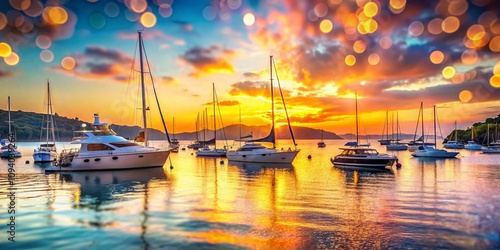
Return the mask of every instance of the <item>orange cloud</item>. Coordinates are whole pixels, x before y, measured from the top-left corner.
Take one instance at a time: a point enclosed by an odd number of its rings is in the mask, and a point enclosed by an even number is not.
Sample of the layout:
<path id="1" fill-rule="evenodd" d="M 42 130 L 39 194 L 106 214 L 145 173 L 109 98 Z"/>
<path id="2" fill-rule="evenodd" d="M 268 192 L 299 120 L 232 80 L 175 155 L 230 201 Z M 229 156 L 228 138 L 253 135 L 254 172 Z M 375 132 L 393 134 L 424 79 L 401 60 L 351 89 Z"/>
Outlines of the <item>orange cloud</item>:
<path id="1" fill-rule="evenodd" d="M 119 51 L 113 50 L 98 46 L 90 46 L 85 49 L 83 53 L 76 53 L 74 57 L 76 62 L 75 68 L 69 70 L 58 66 L 53 67 L 54 70 L 63 72 L 67 74 L 76 76 L 83 79 L 96 79 L 109 78 L 119 82 L 127 82 L 130 76 L 130 68 L 134 59 Z"/>
<path id="2" fill-rule="evenodd" d="M 232 58 L 235 53 L 233 50 L 224 49 L 218 46 L 214 45 L 207 48 L 196 47 L 189 50 L 183 55 L 179 58 L 190 65 L 194 70 L 191 74 L 191 76 L 198 76 L 202 74 L 225 73 L 234 73 L 235 71 L 233 67 L 227 60 L 228 58 Z"/>

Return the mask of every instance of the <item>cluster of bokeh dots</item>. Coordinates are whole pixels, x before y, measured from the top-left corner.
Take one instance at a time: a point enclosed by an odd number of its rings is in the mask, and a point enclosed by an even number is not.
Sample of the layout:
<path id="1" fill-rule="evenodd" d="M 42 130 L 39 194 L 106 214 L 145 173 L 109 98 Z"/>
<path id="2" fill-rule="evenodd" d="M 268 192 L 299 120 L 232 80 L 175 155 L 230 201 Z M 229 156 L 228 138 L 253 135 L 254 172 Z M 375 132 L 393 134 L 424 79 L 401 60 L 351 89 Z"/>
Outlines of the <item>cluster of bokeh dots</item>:
<path id="1" fill-rule="evenodd" d="M 345 55 L 345 64 L 349 66 L 356 66 L 358 55 L 365 53 L 371 53 L 365 57 L 369 65 L 376 66 L 384 59 L 382 54 L 368 52 L 370 39 L 364 39 L 362 35 L 379 34 L 378 46 L 386 51 L 392 47 L 393 42 L 390 36 L 383 36 L 380 30 L 380 26 L 394 15 L 402 14 L 407 6 L 407 0 L 395 0 L 383 1 L 384 6 L 377 0 L 355 0 L 357 8 L 351 13 L 345 13 L 341 22 L 341 27 L 334 27 L 334 18 L 328 11 L 332 8 L 340 8 L 343 0 L 330 0 L 322 2 L 318 2 L 309 10 L 305 14 L 308 20 L 318 23 L 318 30 L 325 34 L 332 32 L 336 28 L 342 29 L 347 41 L 352 41 L 352 53 Z M 64 6 L 60 6 L 58 1 L 49 1 L 43 4 L 41 0 L 8 0 L 13 9 L 5 13 L 0 12 L 0 32 L 8 25 L 15 28 L 20 32 L 28 34 L 35 29 L 37 20 L 53 27 L 65 25 L 70 18 L 71 13 Z M 91 13 L 87 20 L 90 26 L 95 29 L 103 29 L 106 25 L 107 20 L 122 15 L 130 22 L 137 22 L 147 29 L 156 26 L 159 16 L 166 18 L 170 17 L 173 12 L 172 5 L 174 0 L 153 0 L 151 4 L 144 0 L 122 0 L 117 2 L 112 1 L 106 2 L 102 11 Z M 425 22 L 417 20 L 410 23 L 407 28 L 409 35 L 417 38 L 425 34 L 438 35 L 455 33 L 466 25 L 467 12 L 472 4 L 482 7 L 494 0 L 455 0 L 451 1 L 439 1 L 434 10 L 437 17 Z M 463 44 L 466 49 L 462 53 L 461 60 L 463 64 L 468 65 L 476 64 L 479 60 L 478 50 L 487 49 L 493 52 L 500 52 L 500 19 L 494 11 L 484 11 L 479 17 L 476 23 L 467 28 L 467 32 L 463 38 Z M 453 83 L 458 84 L 472 79 L 476 76 L 475 72 L 458 72 L 454 66 L 448 65 L 450 56 L 443 51 L 434 50 L 429 53 L 429 61 L 437 65 L 441 65 L 443 78 Z M 208 21 L 218 19 L 228 22 L 231 18 L 231 12 L 240 9 L 242 5 L 242 0 L 214 1 L 204 8 L 201 14 Z M 53 37 L 41 33 L 36 36 L 35 43 L 41 50 L 39 56 L 42 61 L 48 63 L 52 62 L 55 57 L 51 49 Z M 0 55 L 7 65 L 14 66 L 18 64 L 20 59 L 18 55 L 6 41 L 0 41 Z M 500 88 L 500 62 L 496 63 L 490 85 L 496 88 Z M 61 59 L 61 67 L 71 71 L 76 65 L 76 59 L 68 56 Z M 245 26 L 253 26 L 256 21 L 256 17 L 253 13 L 246 11 L 241 20 Z M 469 95 L 460 93 L 460 101 L 468 100 Z M 100 0 L 86 0 L 91 4 Z M 153 10 L 157 11 L 156 15 Z"/>
<path id="2" fill-rule="evenodd" d="M 50 26 L 52 30 L 58 29 L 58 26 L 64 26 L 70 19 L 71 12 L 64 7 L 59 5 L 59 1 L 48 1 L 44 4 L 39 0 L 7 0 L 13 9 L 4 13 L 0 12 L 0 31 L 7 27 L 15 29 L 17 33 L 25 34 L 29 38 L 34 32 L 35 36 L 35 43 L 41 50 L 39 56 L 40 60 L 47 63 L 52 62 L 55 58 L 54 53 L 51 49 L 54 37 L 43 32 L 37 32 L 37 26 Z M 88 24 L 93 28 L 98 30 L 106 27 L 107 18 L 117 18 L 121 13 L 129 22 L 139 22 L 143 27 L 148 28 L 155 27 L 157 20 L 157 16 L 153 13 L 152 8 L 157 8 L 159 15 L 164 18 L 170 17 L 173 13 L 172 6 L 173 0 L 154 0 L 152 5 L 145 0 L 122 0 L 118 2 L 109 1 L 105 4 L 103 11 L 91 13 L 88 17 Z M 16 42 L 0 41 L 0 56 L 8 66 L 14 66 L 18 64 L 20 59 L 18 54 L 13 51 L 12 45 Z M 68 56 L 61 59 L 61 68 L 71 70 L 76 66 L 76 59 Z M 91 4 L 99 1 L 97 0 L 86 0 Z M 126 7 L 122 13 L 121 3 Z M 234 5 L 235 0 L 230 1 Z M 241 0 L 237 1 L 241 6 Z"/>
<path id="3" fill-rule="evenodd" d="M 442 35 L 453 34 L 465 28 L 466 32 L 463 38 L 464 49 L 461 56 L 462 65 L 471 65 L 479 62 L 478 50 L 488 50 L 495 53 L 500 52 L 500 19 L 494 11 L 488 9 L 479 15 L 477 22 L 467 27 L 469 4 L 473 4 L 479 7 L 483 7 L 494 0 L 454 0 L 452 1 L 438 1 L 434 11 L 437 17 L 425 22 L 417 20 L 410 23 L 407 28 L 409 36 L 417 38 L 423 35 Z M 352 42 L 352 52 L 345 56 L 344 61 L 347 66 L 355 66 L 360 54 L 369 53 L 367 48 L 372 39 L 364 39 L 363 35 L 367 35 L 375 33 L 380 36 L 378 40 L 378 45 L 382 49 L 390 49 L 393 43 L 391 37 L 383 35 L 379 30 L 380 21 L 387 21 L 391 15 L 399 15 L 407 6 L 407 0 L 388 0 L 388 6 L 382 6 L 378 0 L 356 0 L 357 8 L 355 12 L 345 14 L 340 27 L 343 31 L 347 40 Z M 475 78 L 477 74 L 473 71 L 469 72 L 459 72 L 450 61 L 450 56 L 443 51 L 434 50 L 429 53 L 429 59 L 433 64 L 442 65 L 442 76 L 445 80 L 458 84 Z M 324 33 L 330 33 L 334 28 L 334 24 L 328 15 L 329 8 L 333 8 L 342 3 L 342 0 L 330 0 L 327 5 L 322 2 L 316 4 L 307 14 L 310 21 L 317 21 L 319 30 Z M 493 75 L 489 80 L 490 85 L 496 88 L 500 88 L 499 62 L 497 62 Z M 383 55 L 376 53 L 372 53 L 364 57 L 370 65 L 377 66 L 383 59 Z M 465 90 L 460 95 L 460 100 L 466 102 L 472 99 L 472 92 Z M 391 13 L 386 12 L 383 7 L 387 7 Z"/>

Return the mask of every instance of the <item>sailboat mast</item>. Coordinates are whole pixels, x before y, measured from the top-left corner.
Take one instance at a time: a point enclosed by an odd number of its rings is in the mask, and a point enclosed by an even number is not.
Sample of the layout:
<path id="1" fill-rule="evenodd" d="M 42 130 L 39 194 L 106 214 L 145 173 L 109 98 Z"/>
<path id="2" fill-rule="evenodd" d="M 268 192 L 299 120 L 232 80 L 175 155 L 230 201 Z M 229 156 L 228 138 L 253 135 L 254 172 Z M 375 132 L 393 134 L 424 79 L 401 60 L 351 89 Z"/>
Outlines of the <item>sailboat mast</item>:
<path id="1" fill-rule="evenodd" d="M 239 113 L 240 117 L 240 141 L 239 139 L 240 143 L 240 148 L 241 146 L 241 103 L 240 105 L 240 110 L 239 108 L 240 113 L 239 111 L 240 115 Z"/>
<path id="2" fill-rule="evenodd" d="M 215 149 L 216 147 L 216 135 L 217 131 L 216 126 L 216 114 L 215 97 L 215 85 L 213 82 L 213 109 L 214 125 L 214 139 Z"/>
<path id="3" fill-rule="evenodd" d="M 359 139 L 358 122 L 358 112 L 357 95 L 357 90 L 355 93 L 355 110 L 356 118 L 355 116 L 356 121 L 355 122 L 356 126 L 355 130 L 356 128 L 356 143 L 357 147 L 359 144 Z"/>
<path id="4" fill-rule="evenodd" d="M 10 112 L 11 108 L 10 103 L 10 96 L 8 96 L 8 134 L 9 134 L 8 136 L 10 137 L 12 133 L 11 130 L 11 116 Z"/>
<path id="5" fill-rule="evenodd" d="M 422 131 L 422 143 L 426 142 L 425 141 L 424 128 L 424 121 L 423 106 L 423 102 L 421 102 L 421 104 L 420 108 L 422 116 L 421 125 L 422 129 L 421 127 Z"/>
<path id="6" fill-rule="evenodd" d="M 434 124 L 434 145 L 437 149 L 437 139 L 436 124 L 436 107 L 434 104 L 433 108 L 433 112 Z"/>
<path id="7" fill-rule="evenodd" d="M 46 144 L 48 144 L 49 136 L 50 116 L 50 94 L 49 85 L 49 81 L 47 80 L 47 107 L 46 124 Z"/>
<path id="8" fill-rule="evenodd" d="M 148 137 L 146 111 L 146 101 L 145 92 L 144 75 L 143 54 L 142 33 L 141 31 L 138 31 L 139 48 L 140 66 L 140 76 L 141 82 L 142 102 L 142 115 L 143 119 L 144 139 L 144 143 L 147 147 L 148 143 Z"/>
<path id="9" fill-rule="evenodd" d="M 274 117 L 275 113 L 274 108 L 274 99 L 273 82 L 273 73 L 272 75 L 273 70 L 272 69 L 273 57 L 271 54 L 270 59 L 270 83 L 271 91 L 272 109 L 272 122 L 273 144 L 273 148 L 276 148 L 275 141 L 275 136 L 274 132 L 275 124 Z"/>

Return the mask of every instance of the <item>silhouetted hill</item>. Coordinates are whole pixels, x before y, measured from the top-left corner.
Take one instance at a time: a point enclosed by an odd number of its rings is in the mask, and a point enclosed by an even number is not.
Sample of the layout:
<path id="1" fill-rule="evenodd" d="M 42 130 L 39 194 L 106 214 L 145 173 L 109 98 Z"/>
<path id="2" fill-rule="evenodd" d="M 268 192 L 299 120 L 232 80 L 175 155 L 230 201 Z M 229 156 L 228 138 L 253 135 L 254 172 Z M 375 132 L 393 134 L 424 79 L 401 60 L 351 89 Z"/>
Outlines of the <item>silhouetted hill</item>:
<path id="1" fill-rule="evenodd" d="M 11 111 L 12 127 L 18 141 L 39 141 L 42 130 L 43 114 L 33 112 L 15 111 Z M 54 117 L 56 128 L 56 138 L 60 141 L 69 141 L 73 136 L 73 131 L 82 130 L 82 124 L 86 124 L 87 128 L 90 128 L 93 121 L 82 121 L 77 117 L 71 118 L 60 116 L 56 113 Z M 304 127 L 293 127 L 294 135 L 296 139 L 317 139 L 321 138 L 321 130 Z M 110 127 L 120 135 L 126 138 L 135 138 L 141 129 L 139 126 L 132 126 L 111 124 Z M 221 139 L 224 138 L 223 131 L 227 140 L 234 140 L 240 138 L 240 125 L 229 125 L 222 129 L 217 130 L 217 138 Z M 267 136 L 270 126 L 251 126 L 241 125 L 241 133 L 243 136 L 251 133 L 256 138 Z M 5 110 L 0 110 L 0 138 L 7 138 L 8 130 L 8 112 Z M 184 132 L 170 136 L 180 140 L 196 140 L 197 136 L 197 132 Z M 288 127 L 284 126 L 276 129 L 276 137 L 279 139 L 287 139 L 291 138 Z M 150 138 L 158 140 L 166 139 L 164 132 L 154 129 L 149 129 Z M 323 131 L 323 139 L 343 139 L 333 132 Z M 205 133 L 206 140 L 213 138 L 213 130 L 207 130 Z M 203 131 L 198 131 L 198 138 L 203 141 Z"/>

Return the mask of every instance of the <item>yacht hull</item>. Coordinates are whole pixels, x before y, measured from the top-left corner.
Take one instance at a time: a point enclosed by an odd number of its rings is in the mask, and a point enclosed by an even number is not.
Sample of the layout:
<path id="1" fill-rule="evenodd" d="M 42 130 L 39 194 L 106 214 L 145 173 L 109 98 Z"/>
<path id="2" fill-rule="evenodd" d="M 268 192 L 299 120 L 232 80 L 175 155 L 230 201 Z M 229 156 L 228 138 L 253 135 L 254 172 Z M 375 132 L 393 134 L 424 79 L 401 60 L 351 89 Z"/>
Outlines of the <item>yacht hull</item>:
<path id="1" fill-rule="evenodd" d="M 50 162 L 55 161 L 57 157 L 57 153 L 53 151 L 43 151 L 35 150 L 34 155 L 33 153 L 34 162 Z"/>
<path id="2" fill-rule="evenodd" d="M 217 150 L 219 149 L 213 150 L 201 150 L 201 149 L 196 152 L 197 157 L 198 156 L 211 157 L 221 157 L 226 156 L 227 152 L 228 151 L 222 150 Z"/>
<path id="3" fill-rule="evenodd" d="M 500 154 L 500 148 L 484 148 L 486 149 L 482 149 L 482 153 L 485 154 Z"/>
<path id="4" fill-rule="evenodd" d="M 387 158 L 377 159 L 366 157 L 351 157 L 341 156 L 337 156 L 329 160 L 337 167 L 352 168 L 373 169 L 380 170 L 384 170 L 389 168 L 393 165 L 396 160 L 395 158 Z"/>
<path id="5" fill-rule="evenodd" d="M 296 156 L 300 150 L 279 151 L 275 150 L 257 150 L 255 151 L 233 151 L 227 152 L 226 156 L 229 161 L 244 162 L 263 163 L 288 163 L 288 164 L 292 163 Z"/>
<path id="6" fill-rule="evenodd" d="M 403 151 L 408 149 L 408 146 L 404 144 L 389 144 L 391 145 L 386 145 L 386 150 L 391 151 Z"/>
<path id="7" fill-rule="evenodd" d="M 13 151 L 5 150 L 6 151 L 2 151 L 0 155 L 0 158 L 4 158 L 4 159 L 13 157 L 14 158 L 18 158 L 22 156 L 20 152 L 16 150 L 17 151 Z"/>
<path id="8" fill-rule="evenodd" d="M 431 151 L 426 151 L 418 150 L 413 153 L 412 152 L 412 156 L 417 157 L 439 158 L 455 158 L 458 154 L 458 152 L 448 152 L 439 150 Z"/>
<path id="9" fill-rule="evenodd" d="M 45 169 L 46 172 L 94 171 L 107 170 L 119 170 L 132 169 L 156 167 L 163 167 L 171 151 L 157 150 L 157 151 L 126 153 L 101 154 L 83 155 L 77 155 L 72 159 L 67 167 L 61 166 L 55 166 Z"/>

